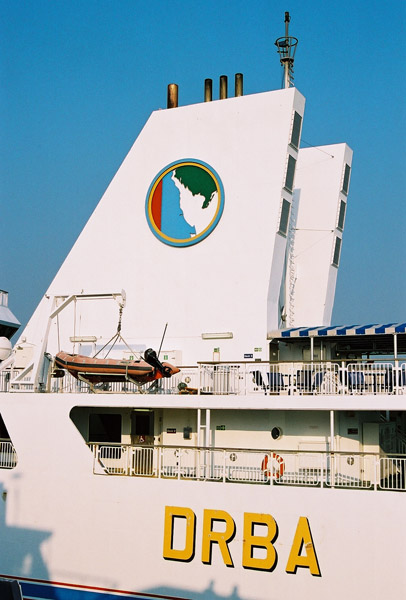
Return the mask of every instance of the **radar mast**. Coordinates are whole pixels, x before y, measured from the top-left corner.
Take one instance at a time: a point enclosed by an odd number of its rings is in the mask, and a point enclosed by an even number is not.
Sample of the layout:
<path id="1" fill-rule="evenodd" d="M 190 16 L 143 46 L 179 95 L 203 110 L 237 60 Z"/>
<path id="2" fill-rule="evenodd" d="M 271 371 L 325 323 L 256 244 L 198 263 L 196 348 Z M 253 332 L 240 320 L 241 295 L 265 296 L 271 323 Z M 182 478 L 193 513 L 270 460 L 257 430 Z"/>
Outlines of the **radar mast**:
<path id="1" fill-rule="evenodd" d="M 278 38 L 275 42 L 280 58 L 280 62 L 284 70 L 282 88 L 294 87 L 293 79 L 294 81 L 293 71 L 295 53 L 298 42 L 297 38 L 289 36 L 289 27 L 290 17 L 289 12 L 285 12 L 285 36 Z"/>

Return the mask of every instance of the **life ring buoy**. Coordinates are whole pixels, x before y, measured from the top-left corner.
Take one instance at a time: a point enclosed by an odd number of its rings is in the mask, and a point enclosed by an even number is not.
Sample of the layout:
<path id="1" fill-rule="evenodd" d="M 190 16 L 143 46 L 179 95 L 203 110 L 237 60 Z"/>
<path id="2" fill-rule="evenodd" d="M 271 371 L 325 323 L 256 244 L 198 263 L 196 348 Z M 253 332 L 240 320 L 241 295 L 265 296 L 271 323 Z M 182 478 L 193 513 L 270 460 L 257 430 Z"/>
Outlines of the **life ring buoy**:
<path id="1" fill-rule="evenodd" d="M 269 460 L 269 456 L 267 453 L 264 457 L 261 464 L 261 468 L 264 474 L 268 477 L 273 476 L 276 480 L 283 476 L 285 469 L 285 464 L 283 458 L 279 455 L 274 452 L 271 455 L 271 459 L 278 464 L 278 468 L 274 469 L 269 468 L 268 465 Z"/>

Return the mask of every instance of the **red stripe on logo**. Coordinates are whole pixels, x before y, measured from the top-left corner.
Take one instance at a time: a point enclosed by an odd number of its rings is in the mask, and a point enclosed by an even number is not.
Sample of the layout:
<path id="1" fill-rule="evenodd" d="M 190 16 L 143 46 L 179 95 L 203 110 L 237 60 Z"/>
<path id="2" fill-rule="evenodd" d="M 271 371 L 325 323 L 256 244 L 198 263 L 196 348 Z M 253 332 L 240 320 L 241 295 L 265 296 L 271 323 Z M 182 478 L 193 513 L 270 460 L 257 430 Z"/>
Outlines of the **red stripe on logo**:
<path id="1" fill-rule="evenodd" d="M 152 218 L 154 222 L 156 227 L 161 231 L 161 218 L 162 196 L 162 179 L 161 179 L 155 189 L 152 199 L 151 204 L 151 208 Z"/>

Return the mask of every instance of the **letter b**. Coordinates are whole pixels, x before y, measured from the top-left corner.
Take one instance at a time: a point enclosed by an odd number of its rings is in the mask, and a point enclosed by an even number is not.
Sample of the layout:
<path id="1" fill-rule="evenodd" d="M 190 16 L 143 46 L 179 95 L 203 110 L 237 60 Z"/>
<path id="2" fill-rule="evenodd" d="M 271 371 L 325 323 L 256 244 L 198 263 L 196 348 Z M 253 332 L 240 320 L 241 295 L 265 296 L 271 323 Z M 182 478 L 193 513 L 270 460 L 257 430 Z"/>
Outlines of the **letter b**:
<path id="1" fill-rule="evenodd" d="M 275 567 L 277 562 L 277 554 L 273 545 L 278 533 L 277 523 L 272 516 L 268 514 L 248 513 L 244 513 L 244 533 L 242 559 L 242 564 L 244 568 L 272 571 Z M 253 534 L 255 524 L 267 526 L 267 533 L 263 536 Z M 264 548 L 267 554 L 261 558 L 253 558 L 253 548 Z"/>

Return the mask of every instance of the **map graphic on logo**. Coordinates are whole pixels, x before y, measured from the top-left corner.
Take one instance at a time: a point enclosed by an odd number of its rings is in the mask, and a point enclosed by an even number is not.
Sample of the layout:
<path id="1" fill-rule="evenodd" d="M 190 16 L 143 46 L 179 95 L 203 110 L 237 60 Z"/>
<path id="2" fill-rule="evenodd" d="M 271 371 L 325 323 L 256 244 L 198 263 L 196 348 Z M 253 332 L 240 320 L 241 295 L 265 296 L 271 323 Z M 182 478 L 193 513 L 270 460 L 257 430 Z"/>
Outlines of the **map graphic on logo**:
<path id="1" fill-rule="evenodd" d="M 153 181 L 148 191 L 146 202 L 146 217 L 152 232 L 159 240 L 169 245 L 181 247 L 193 245 L 203 240 L 214 230 L 221 217 L 224 204 L 224 195 L 222 183 L 218 175 L 209 165 L 194 159 L 187 159 L 172 163 L 160 171 Z"/>

